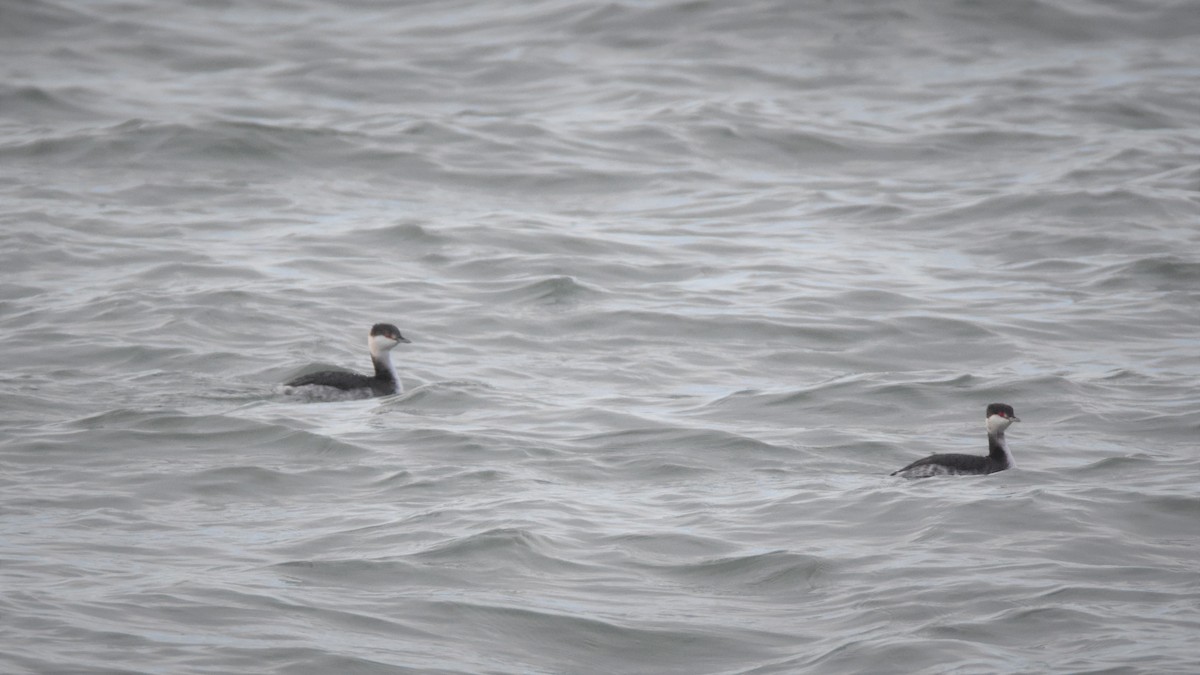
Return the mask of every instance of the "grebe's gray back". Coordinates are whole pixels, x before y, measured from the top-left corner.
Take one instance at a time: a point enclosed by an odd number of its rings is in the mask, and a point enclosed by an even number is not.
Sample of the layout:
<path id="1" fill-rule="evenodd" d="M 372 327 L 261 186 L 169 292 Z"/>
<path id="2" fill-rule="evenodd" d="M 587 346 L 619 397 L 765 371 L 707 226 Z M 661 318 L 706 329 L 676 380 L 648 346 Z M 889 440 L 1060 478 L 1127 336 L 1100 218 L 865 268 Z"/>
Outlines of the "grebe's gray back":
<path id="1" fill-rule="evenodd" d="M 992 403 L 986 409 L 986 424 L 988 432 L 989 454 L 985 456 L 979 456 L 963 454 L 936 454 L 914 462 L 891 474 L 911 478 L 922 478 L 940 475 L 983 475 L 1005 470 L 1015 466 L 1004 435 L 1005 431 L 1012 423 L 1020 421 L 1011 405 L 999 403 Z"/>
<path id="2" fill-rule="evenodd" d="M 306 393 L 315 398 L 362 398 L 402 393 L 403 386 L 391 358 L 391 349 L 401 343 L 411 343 L 409 339 L 403 337 L 395 325 L 377 322 L 370 330 L 368 344 L 375 372 L 373 376 L 341 371 L 323 371 L 300 376 L 284 384 L 284 393 Z"/>

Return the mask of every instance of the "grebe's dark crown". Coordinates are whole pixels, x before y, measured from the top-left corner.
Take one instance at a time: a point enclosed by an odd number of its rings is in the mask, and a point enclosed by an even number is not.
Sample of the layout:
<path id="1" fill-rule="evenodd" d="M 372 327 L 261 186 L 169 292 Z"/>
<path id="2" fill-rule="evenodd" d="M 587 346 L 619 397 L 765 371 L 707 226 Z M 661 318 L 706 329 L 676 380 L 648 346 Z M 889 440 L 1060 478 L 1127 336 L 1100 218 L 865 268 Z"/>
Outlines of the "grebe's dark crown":
<path id="1" fill-rule="evenodd" d="M 987 406 L 985 418 L 989 418 L 993 415 L 999 415 L 1006 418 L 1016 419 L 1015 411 L 1012 406 L 1001 403 L 993 403 Z"/>
<path id="2" fill-rule="evenodd" d="M 369 335 L 370 337 L 381 336 L 386 337 L 401 342 L 407 343 L 411 341 L 402 336 L 399 330 L 395 325 L 386 323 L 378 323 L 372 326 Z"/>

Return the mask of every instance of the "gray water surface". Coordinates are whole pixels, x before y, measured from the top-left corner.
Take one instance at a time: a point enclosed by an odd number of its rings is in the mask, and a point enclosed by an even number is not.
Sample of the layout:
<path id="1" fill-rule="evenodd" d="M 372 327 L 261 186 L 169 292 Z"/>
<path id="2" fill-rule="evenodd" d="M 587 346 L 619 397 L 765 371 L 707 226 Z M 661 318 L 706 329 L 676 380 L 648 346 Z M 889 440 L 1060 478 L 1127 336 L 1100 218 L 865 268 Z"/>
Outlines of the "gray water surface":
<path id="1" fill-rule="evenodd" d="M 1200 627 L 1200 14 L 1191 2 L 581 2 L 106 2 L 25 1 L 0 7 L 0 615 L 0 671 L 16 673 L 776 673 L 1015 672 L 1196 673 Z M 375 321 L 395 322 L 414 343 L 396 348 L 406 393 L 362 402 L 310 403 L 278 394 L 277 384 L 317 366 L 367 370 L 366 331 Z M 1013 405 L 1023 421 L 1008 432 L 1017 469 L 990 476 L 903 481 L 887 474 L 929 452 L 985 452 L 983 409 L 995 400 Z"/>

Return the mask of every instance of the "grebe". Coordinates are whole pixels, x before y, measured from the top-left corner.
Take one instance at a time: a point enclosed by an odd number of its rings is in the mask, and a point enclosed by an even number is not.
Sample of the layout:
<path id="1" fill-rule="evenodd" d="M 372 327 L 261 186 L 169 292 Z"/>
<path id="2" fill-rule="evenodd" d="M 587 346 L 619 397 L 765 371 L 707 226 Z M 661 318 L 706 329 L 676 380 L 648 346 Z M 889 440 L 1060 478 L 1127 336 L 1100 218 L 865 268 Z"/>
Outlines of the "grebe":
<path id="1" fill-rule="evenodd" d="M 1020 421 L 1010 405 L 999 403 L 993 403 L 986 408 L 986 424 L 988 432 L 989 452 L 988 456 L 979 456 L 963 454 L 935 454 L 915 462 L 891 474 L 911 478 L 922 478 L 940 475 L 984 475 L 1005 470 L 1015 466 L 1012 456 L 1007 447 L 1004 432 L 1011 424 Z"/>
<path id="2" fill-rule="evenodd" d="M 323 371 L 300 376 L 284 384 L 285 393 L 306 393 L 314 398 L 337 399 L 363 398 L 403 393 L 403 385 L 391 360 L 391 349 L 401 343 L 410 343 L 393 324 L 377 323 L 370 329 L 368 343 L 375 373 L 373 377 L 344 371 Z"/>

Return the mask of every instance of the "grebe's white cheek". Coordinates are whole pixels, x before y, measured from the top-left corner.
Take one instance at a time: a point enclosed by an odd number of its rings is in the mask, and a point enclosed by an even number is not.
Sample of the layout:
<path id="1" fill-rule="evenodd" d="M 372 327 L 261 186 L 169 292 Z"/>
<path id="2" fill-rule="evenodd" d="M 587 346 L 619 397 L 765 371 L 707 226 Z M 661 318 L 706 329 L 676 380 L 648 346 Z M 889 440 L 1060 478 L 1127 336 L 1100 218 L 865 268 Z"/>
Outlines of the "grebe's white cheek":
<path id="1" fill-rule="evenodd" d="M 389 350 L 397 345 L 399 343 L 395 339 L 382 335 L 376 335 L 371 337 L 371 344 L 373 351 L 384 351 Z"/>
<path id="2" fill-rule="evenodd" d="M 997 414 L 987 417 L 987 428 L 989 433 L 995 433 L 1002 432 L 1010 426 L 1013 420 Z"/>

